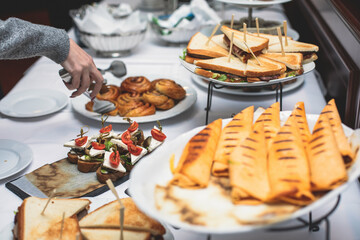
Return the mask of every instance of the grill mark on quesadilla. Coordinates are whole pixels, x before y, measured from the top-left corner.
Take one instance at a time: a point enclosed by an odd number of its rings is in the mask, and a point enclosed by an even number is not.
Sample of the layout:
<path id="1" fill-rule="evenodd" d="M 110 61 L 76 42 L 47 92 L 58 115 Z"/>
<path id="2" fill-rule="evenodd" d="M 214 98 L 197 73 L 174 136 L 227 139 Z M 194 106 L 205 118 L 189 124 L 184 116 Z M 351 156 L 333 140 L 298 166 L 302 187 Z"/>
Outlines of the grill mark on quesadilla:
<path id="1" fill-rule="evenodd" d="M 296 114 L 295 117 L 302 117 L 302 115 Z"/>
<path id="2" fill-rule="evenodd" d="M 304 124 L 304 122 L 299 120 L 298 122 L 297 120 L 297 123 Z"/>
<path id="3" fill-rule="evenodd" d="M 264 133 L 271 133 L 273 132 L 269 130 L 265 130 Z"/>
<path id="4" fill-rule="evenodd" d="M 302 111 L 303 109 L 300 107 L 295 108 Z"/>
<path id="5" fill-rule="evenodd" d="M 272 121 L 272 119 L 263 119 L 264 123 L 266 121 Z"/>
<path id="6" fill-rule="evenodd" d="M 279 157 L 278 160 L 296 160 L 297 158 L 298 157 L 286 156 L 284 157 Z"/>
<path id="7" fill-rule="evenodd" d="M 309 141 L 309 143 L 312 143 L 324 137 L 325 136 L 321 135 L 317 137 L 312 139 L 312 140 Z"/>
<path id="8" fill-rule="evenodd" d="M 319 151 L 314 153 L 313 155 L 317 155 L 321 153 L 325 152 L 325 150 L 321 150 Z"/>
<path id="9" fill-rule="evenodd" d="M 223 139 L 226 141 L 237 140 L 237 138 L 225 138 L 227 139 Z"/>
<path id="10" fill-rule="evenodd" d="M 266 136 L 265 139 L 271 139 L 273 137 L 269 136 Z"/>
<path id="11" fill-rule="evenodd" d="M 319 114 L 322 114 L 333 113 L 333 111 L 331 110 L 327 111 L 324 111 Z"/>
<path id="12" fill-rule="evenodd" d="M 292 179 L 279 179 L 280 181 L 289 182 L 298 182 L 296 183 L 300 182 L 300 180 Z"/>
<path id="13" fill-rule="evenodd" d="M 199 133 L 195 136 L 205 136 L 205 137 L 210 135 L 207 133 Z M 209 129 L 208 128 L 208 130 L 209 130 Z"/>
<path id="14" fill-rule="evenodd" d="M 276 152 L 287 151 L 293 150 L 293 148 L 284 148 L 280 149 L 277 149 Z"/>
<path id="15" fill-rule="evenodd" d="M 248 137 L 245 139 L 256 143 L 257 141 L 254 139 Z"/>
<path id="16" fill-rule="evenodd" d="M 323 145 L 324 145 L 324 143 L 320 143 L 310 148 L 312 149 L 312 150 L 317 148 Z"/>
<path id="17" fill-rule="evenodd" d="M 320 128 L 319 128 L 313 131 L 313 134 L 319 131 L 321 131 L 325 128 L 322 127 Z"/>
<path id="18" fill-rule="evenodd" d="M 279 131 L 278 134 L 291 134 L 291 132 Z"/>
<path id="19" fill-rule="evenodd" d="M 293 142 L 293 140 L 289 139 L 285 139 L 287 140 L 283 140 L 275 141 L 272 143 L 277 144 L 287 142 Z"/>
<path id="20" fill-rule="evenodd" d="M 202 149 L 204 147 L 202 146 L 194 146 L 190 148 L 194 149 Z"/>
<path id="21" fill-rule="evenodd" d="M 241 155 L 243 156 L 251 159 L 254 159 L 254 157 L 250 155 L 246 154 Z"/>
<path id="22" fill-rule="evenodd" d="M 190 143 L 196 143 L 207 142 L 207 139 L 194 139 L 190 140 Z"/>
<path id="23" fill-rule="evenodd" d="M 230 125 L 225 128 L 228 128 L 241 127 L 243 127 L 243 125 Z"/>
<path id="24" fill-rule="evenodd" d="M 255 167 L 251 164 L 246 162 L 242 162 L 243 165 L 250 167 Z"/>
<path id="25" fill-rule="evenodd" d="M 264 112 L 264 113 L 261 114 L 264 115 L 271 115 L 273 114 L 269 112 L 269 113 Z"/>
<path id="26" fill-rule="evenodd" d="M 223 147 L 228 148 L 233 148 L 237 146 L 235 145 L 226 145 Z"/>
<path id="27" fill-rule="evenodd" d="M 240 146 L 240 147 L 244 148 L 254 151 L 257 150 L 249 146 L 241 145 Z"/>

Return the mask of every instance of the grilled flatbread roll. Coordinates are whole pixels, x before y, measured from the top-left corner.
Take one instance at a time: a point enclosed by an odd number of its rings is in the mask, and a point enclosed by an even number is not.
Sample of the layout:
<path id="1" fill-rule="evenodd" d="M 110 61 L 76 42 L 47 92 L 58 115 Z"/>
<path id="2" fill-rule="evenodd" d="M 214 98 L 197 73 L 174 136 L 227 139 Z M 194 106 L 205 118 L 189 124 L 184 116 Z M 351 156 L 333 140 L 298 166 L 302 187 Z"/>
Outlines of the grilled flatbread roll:
<path id="1" fill-rule="evenodd" d="M 270 181 L 272 198 L 274 201 L 278 200 L 287 202 L 298 205 L 306 205 L 315 199 L 311 192 L 310 179 L 310 171 L 305 148 L 300 137 L 300 133 L 298 132 L 295 114 L 292 114 L 276 135 L 269 151 L 269 177 Z"/>
<path id="2" fill-rule="evenodd" d="M 311 136 L 311 133 L 308 124 L 305 111 L 304 102 L 299 102 L 297 103 L 296 103 L 295 107 L 292 113 L 295 117 L 299 132 L 301 136 L 303 142 L 305 146 L 309 140 Z"/>
<path id="3" fill-rule="evenodd" d="M 330 124 L 334 133 L 337 144 L 343 158 L 345 164 L 347 168 L 351 166 L 353 163 L 355 159 L 354 153 L 352 152 L 351 147 L 346 136 L 345 135 L 342 126 L 341 119 L 338 112 L 334 99 L 333 99 L 328 102 L 328 103 L 324 108 L 321 113 L 321 115 L 325 115 L 329 118 Z"/>
<path id="4" fill-rule="evenodd" d="M 319 117 L 314 127 L 312 135 L 307 148 L 309 158 L 309 162 L 311 171 L 311 180 L 312 190 L 317 191 L 324 191 L 333 189 L 347 180 L 347 175 L 346 168 L 337 144 L 335 135 L 331 127 L 330 122 L 326 114 L 319 115 Z"/>
<path id="5" fill-rule="evenodd" d="M 170 183 L 181 187 L 188 188 L 202 188 L 207 187 L 210 178 L 211 172 L 211 168 L 216 149 L 221 132 L 222 126 L 222 119 L 218 119 L 213 122 L 209 124 L 202 130 L 189 140 L 184 149 L 180 159 L 178 165 L 175 170 L 173 178 Z"/>
<path id="6" fill-rule="evenodd" d="M 256 129 L 250 133 L 240 145 L 236 147 L 230 156 L 229 170 L 230 178 L 230 183 L 232 187 L 231 197 L 234 204 L 260 204 L 266 201 L 269 196 L 270 188 L 268 174 L 267 150 L 264 132 L 263 124 L 258 124 Z"/>
<path id="7" fill-rule="evenodd" d="M 260 116 L 256 121 L 254 125 L 254 130 L 257 126 L 256 125 L 262 122 L 264 125 L 264 131 L 268 149 L 269 149 L 274 137 L 279 130 L 280 128 L 280 106 L 279 102 L 276 102 L 266 109 Z"/>
<path id="8" fill-rule="evenodd" d="M 235 147 L 244 139 L 249 135 L 252 128 L 253 120 L 254 107 L 250 106 L 234 116 L 232 120 L 223 128 L 219 141 L 215 155 L 212 170 L 212 174 L 215 176 L 228 176 L 228 165 L 229 157 Z"/>

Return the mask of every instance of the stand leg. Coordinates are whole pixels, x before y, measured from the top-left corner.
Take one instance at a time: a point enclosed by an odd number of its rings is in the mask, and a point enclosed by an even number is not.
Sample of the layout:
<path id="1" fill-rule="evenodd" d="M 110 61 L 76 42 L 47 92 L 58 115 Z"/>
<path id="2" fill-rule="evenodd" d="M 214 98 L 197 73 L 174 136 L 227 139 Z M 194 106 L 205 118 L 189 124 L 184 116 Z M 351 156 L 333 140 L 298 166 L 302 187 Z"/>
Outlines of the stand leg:
<path id="1" fill-rule="evenodd" d="M 279 86 L 280 84 L 280 111 L 282 111 L 282 104 L 283 90 L 283 85 L 280 81 Z"/>
<path id="2" fill-rule="evenodd" d="M 209 112 L 211 108 L 212 96 L 214 83 L 210 81 L 208 87 L 207 105 L 205 109 L 206 111 L 206 119 L 205 123 L 207 126 L 208 122 L 208 118 Z"/>

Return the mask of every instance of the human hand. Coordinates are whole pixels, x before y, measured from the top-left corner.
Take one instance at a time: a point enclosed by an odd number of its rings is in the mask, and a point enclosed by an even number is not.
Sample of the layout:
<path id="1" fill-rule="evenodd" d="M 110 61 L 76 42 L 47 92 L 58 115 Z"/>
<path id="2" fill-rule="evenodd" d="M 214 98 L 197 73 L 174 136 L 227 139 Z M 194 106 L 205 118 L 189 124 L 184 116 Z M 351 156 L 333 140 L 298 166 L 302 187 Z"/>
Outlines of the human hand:
<path id="1" fill-rule="evenodd" d="M 95 98 L 95 97 L 100 90 L 103 84 L 104 80 L 102 75 L 99 71 L 95 65 L 91 56 L 89 55 L 79 46 L 70 38 L 70 46 L 69 53 L 67 59 L 60 65 L 66 70 L 67 70 L 72 77 L 72 81 L 69 83 L 64 83 L 69 90 L 73 90 L 78 89 L 72 93 L 71 98 L 76 97 L 80 95 L 87 90 L 92 82 L 96 82 L 90 96 L 91 98 Z"/>

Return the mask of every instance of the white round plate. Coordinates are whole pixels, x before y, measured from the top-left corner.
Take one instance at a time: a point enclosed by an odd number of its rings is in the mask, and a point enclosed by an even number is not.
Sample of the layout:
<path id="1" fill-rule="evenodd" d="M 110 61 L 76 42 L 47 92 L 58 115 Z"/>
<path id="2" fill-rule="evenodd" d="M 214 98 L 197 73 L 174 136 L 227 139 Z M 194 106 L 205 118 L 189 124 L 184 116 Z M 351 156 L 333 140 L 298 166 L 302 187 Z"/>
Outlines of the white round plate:
<path id="1" fill-rule="evenodd" d="M 199 67 L 195 65 L 187 62 L 179 58 L 182 65 L 189 71 L 196 76 L 198 76 L 204 79 L 209 81 L 213 81 L 215 83 L 227 86 L 234 87 L 254 87 L 271 85 L 275 83 L 284 82 L 286 82 L 299 77 L 307 74 L 313 70 L 315 69 L 315 63 L 313 62 L 308 63 L 303 65 L 303 67 L 304 73 L 300 75 L 296 76 L 288 77 L 277 79 L 271 80 L 267 82 L 265 81 L 251 82 L 253 83 L 245 82 L 236 82 L 236 83 L 220 81 L 215 79 L 209 78 L 199 75 L 195 73 L 195 69 Z"/>
<path id="2" fill-rule="evenodd" d="M 9 94 L 0 101 L 0 112 L 7 116 L 14 117 L 22 118 L 37 117 L 42 116 L 56 112 L 60 110 L 65 107 L 68 103 L 68 96 L 61 92 L 55 90 L 49 89 L 31 89 Z"/>
<path id="3" fill-rule="evenodd" d="M 33 159 L 33 155 L 32 151 L 28 146 L 23 143 L 16 141 L 8 139 L 0 139 L 0 179 L 3 179 L 13 175 L 21 171 L 27 167 L 31 163 Z"/>
<path id="4" fill-rule="evenodd" d="M 228 225 L 215 228 L 190 224 L 173 218 L 167 214 L 159 212 L 155 206 L 155 193 L 154 195 L 155 186 L 159 184 L 163 186 L 167 184 L 172 179 L 173 175 L 170 169 L 170 158 L 175 153 L 175 159 L 174 166 L 176 166 L 183 149 L 189 140 L 196 134 L 206 126 L 202 126 L 194 129 L 181 135 L 172 141 L 165 143 L 166 145 L 148 157 L 146 161 L 140 161 L 130 174 L 130 193 L 137 206 L 146 214 L 158 220 L 180 228 L 183 230 L 211 234 L 233 234 L 252 231 L 256 229 L 273 227 L 275 223 L 271 224 L 267 224 L 239 225 L 233 226 Z M 288 220 L 293 220 L 318 208 L 333 200 L 357 179 L 360 174 L 360 154 L 357 154 L 355 162 L 352 167 L 348 169 L 348 181 L 340 186 L 329 192 L 322 197 L 311 204 L 283 217 L 277 224 L 281 223 Z M 307 114 L 307 119 L 311 132 L 319 115 L 315 114 Z M 291 113 L 290 111 L 285 111 L 280 113 L 280 120 L 284 123 Z M 349 136 L 355 131 L 343 125 L 346 136 Z M 356 139 L 351 143 L 359 145 L 359 130 L 357 130 Z M 216 206 L 216 204 L 209 199 L 203 199 L 204 202 L 209 201 L 209 205 Z M 232 119 L 224 119 L 223 126 L 224 126 Z M 254 119 L 257 119 L 256 114 L 254 114 Z M 153 174 L 155 172 L 158 174 Z"/>
<path id="5" fill-rule="evenodd" d="M 261 88 L 257 91 L 252 91 L 254 92 L 248 91 L 244 91 L 243 88 L 231 88 L 223 86 L 223 88 L 213 88 L 213 91 L 229 94 L 235 95 L 246 96 L 263 96 L 276 94 L 276 90 L 273 90 Z M 283 93 L 286 92 L 296 89 L 304 83 L 304 77 L 300 75 L 294 83 L 284 84 L 283 87 Z M 192 80 L 198 85 L 207 89 L 208 87 L 209 82 L 196 75 L 192 75 Z"/>
<path id="6" fill-rule="evenodd" d="M 138 122 L 138 123 L 155 122 L 159 120 L 167 119 L 175 116 L 185 111 L 191 107 L 195 103 L 197 99 L 197 94 L 195 90 L 189 84 L 185 83 L 173 78 L 174 77 L 169 77 L 169 79 L 172 79 L 182 86 L 186 91 L 186 97 L 175 105 L 174 107 L 168 110 L 163 111 L 157 110 L 154 115 L 145 116 L 141 117 L 131 117 L 132 120 Z M 86 117 L 96 120 L 101 121 L 101 114 L 93 112 L 87 111 L 85 108 L 85 104 L 90 100 L 83 95 L 78 97 L 70 100 L 75 111 Z M 124 120 L 122 116 L 109 116 L 106 122 L 111 123 L 124 123 L 128 124 L 128 121 Z M 148 78 L 151 80 L 158 78 L 165 78 L 164 77 Z"/>
<path id="7" fill-rule="evenodd" d="M 292 0 L 217 0 L 217 1 L 230 4 L 233 4 L 244 7 L 267 7 L 273 5 L 285 3 L 290 1 Z"/>

